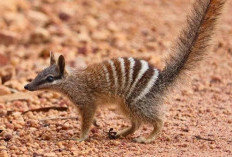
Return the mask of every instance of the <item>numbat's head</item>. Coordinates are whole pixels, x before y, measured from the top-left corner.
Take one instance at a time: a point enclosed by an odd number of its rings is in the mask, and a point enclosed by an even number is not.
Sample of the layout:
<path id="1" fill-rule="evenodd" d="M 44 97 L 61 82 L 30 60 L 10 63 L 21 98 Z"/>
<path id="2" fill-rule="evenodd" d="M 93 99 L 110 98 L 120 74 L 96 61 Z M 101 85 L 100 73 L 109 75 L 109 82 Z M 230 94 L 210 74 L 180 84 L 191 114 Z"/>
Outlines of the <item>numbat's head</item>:
<path id="1" fill-rule="evenodd" d="M 39 73 L 34 80 L 30 83 L 23 87 L 27 90 L 32 91 L 43 89 L 53 89 L 57 87 L 63 80 L 67 74 L 65 68 L 65 60 L 63 56 L 61 54 L 59 57 L 57 63 L 54 57 L 54 55 L 51 51 L 50 56 L 50 66 Z"/>

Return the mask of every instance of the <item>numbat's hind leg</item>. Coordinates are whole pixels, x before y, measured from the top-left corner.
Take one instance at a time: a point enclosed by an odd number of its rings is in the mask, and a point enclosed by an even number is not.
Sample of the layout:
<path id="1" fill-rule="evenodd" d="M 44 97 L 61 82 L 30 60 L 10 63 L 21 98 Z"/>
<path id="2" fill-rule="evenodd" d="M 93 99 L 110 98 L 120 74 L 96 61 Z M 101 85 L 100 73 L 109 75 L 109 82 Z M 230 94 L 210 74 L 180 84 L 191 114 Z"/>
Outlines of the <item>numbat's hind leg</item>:
<path id="1" fill-rule="evenodd" d="M 116 136 L 117 138 L 121 137 L 125 137 L 129 135 L 134 133 L 139 127 L 141 124 L 141 122 L 136 121 L 132 121 L 131 123 L 131 127 L 129 127 L 118 132 Z"/>
<path id="2" fill-rule="evenodd" d="M 163 125 L 163 121 L 159 119 L 157 119 L 153 125 L 154 127 L 153 131 L 152 131 L 148 137 L 139 137 L 134 139 L 135 142 L 144 143 L 149 143 L 155 140 L 155 139 L 161 130 Z"/>

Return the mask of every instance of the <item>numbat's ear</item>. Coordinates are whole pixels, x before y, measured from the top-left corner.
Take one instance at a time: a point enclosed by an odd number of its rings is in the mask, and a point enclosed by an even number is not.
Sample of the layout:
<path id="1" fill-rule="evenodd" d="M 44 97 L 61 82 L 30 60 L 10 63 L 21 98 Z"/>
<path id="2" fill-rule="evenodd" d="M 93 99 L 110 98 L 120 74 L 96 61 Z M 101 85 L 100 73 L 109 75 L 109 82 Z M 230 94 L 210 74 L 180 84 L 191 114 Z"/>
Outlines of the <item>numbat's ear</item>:
<path id="1" fill-rule="evenodd" d="M 63 56 L 64 55 L 60 55 L 58 59 L 58 68 L 61 74 L 63 75 L 64 74 L 65 66 L 65 60 Z"/>
<path id="2" fill-rule="evenodd" d="M 50 51 L 50 65 L 52 65 L 56 64 L 56 61 L 54 55 L 52 51 Z"/>

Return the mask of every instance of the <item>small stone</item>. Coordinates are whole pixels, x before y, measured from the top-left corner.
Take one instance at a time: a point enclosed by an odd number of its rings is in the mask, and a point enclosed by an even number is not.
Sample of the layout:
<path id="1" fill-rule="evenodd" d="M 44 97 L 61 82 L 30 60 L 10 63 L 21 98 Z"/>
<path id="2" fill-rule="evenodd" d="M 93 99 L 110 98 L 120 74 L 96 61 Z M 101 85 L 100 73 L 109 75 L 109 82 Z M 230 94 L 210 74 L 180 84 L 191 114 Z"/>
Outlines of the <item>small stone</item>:
<path id="1" fill-rule="evenodd" d="M 55 0 L 43 0 L 44 2 L 49 3 L 55 3 L 57 1 Z"/>
<path id="2" fill-rule="evenodd" d="M 27 121 L 26 124 L 27 126 L 32 127 L 36 127 L 34 128 L 38 127 L 38 121 L 36 120 L 31 120 L 31 119 Z"/>
<path id="3" fill-rule="evenodd" d="M 62 149 L 63 147 L 64 149 L 64 146 L 62 142 L 58 142 L 57 145 L 60 146 L 58 147 Z"/>
<path id="4" fill-rule="evenodd" d="M 107 23 L 109 24 L 107 25 L 109 30 L 113 32 L 115 32 L 119 31 L 119 29 L 116 24 L 111 21 L 112 22 Z"/>
<path id="5" fill-rule="evenodd" d="M 109 34 L 109 32 L 105 31 L 95 31 L 97 32 L 93 32 L 92 38 L 95 40 L 106 40 L 108 38 Z"/>
<path id="6" fill-rule="evenodd" d="M 220 83 L 221 82 L 221 78 L 218 76 L 211 76 L 210 84 L 215 83 Z"/>
<path id="7" fill-rule="evenodd" d="M 50 153 L 46 153 L 45 152 L 44 157 L 54 157 L 58 156 L 54 153 L 52 152 Z"/>
<path id="8" fill-rule="evenodd" d="M 50 41 L 50 34 L 46 29 L 40 28 L 38 28 L 31 34 L 30 38 L 30 42 L 35 43 L 45 43 Z"/>
<path id="9" fill-rule="evenodd" d="M 170 137 L 166 137 L 165 140 L 165 141 L 169 141 L 167 142 L 171 141 L 171 138 Z"/>
<path id="10" fill-rule="evenodd" d="M 50 54 L 50 50 L 49 50 L 46 48 L 44 49 L 40 52 L 39 56 L 45 59 L 48 58 L 49 58 Z"/>
<path id="11" fill-rule="evenodd" d="M 17 130 L 18 129 L 22 129 L 23 127 L 24 126 L 18 123 L 15 123 L 14 125 L 14 129 Z"/>
<path id="12" fill-rule="evenodd" d="M 7 45 L 14 44 L 18 41 L 18 34 L 13 32 L 7 31 L 0 31 L 0 44 L 1 44 Z"/>
<path id="13" fill-rule="evenodd" d="M 232 120 L 230 118 L 227 122 L 230 124 L 232 124 Z"/>
<path id="14" fill-rule="evenodd" d="M 4 66 L 5 65 L 9 62 L 8 58 L 4 55 L 0 54 L 0 66 Z"/>
<path id="15" fill-rule="evenodd" d="M 120 145 L 120 142 L 116 140 L 112 141 L 111 140 L 111 144 L 115 146 Z"/>
<path id="16" fill-rule="evenodd" d="M 86 47 L 85 46 L 83 47 L 79 47 L 78 49 L 78 53 L 84 55 L 86 55 L 87 51 L 88 51 Z"/>
<path id="17" fill-rule="evenodd" d="M 49 19 L 47 15 L 41 12 L 33 10 L 30 10 L 28 13 L 29 18 L 34 25 L 38 27 L 39 27 L 43 26 L 49 22 Z"/>
<path id="18" fill-rule="evenodd" d="M 8 157 L 8 154 L 6 150 L 2 150 L 1 152 L 0 150 L 0 157 Z"/>
<path id="19" fill-rule="evenodd" d="M 5 126 L 6 124 L 6 128 L 14 130 L 12 129 L 14 129 L 14 125 L 10 123 L 6 123 Z"/>
<path id="20" fill-rule="evenodd" d="M 12 139 L 12 135 L 8 133 L 5 132 L 2 136 L 3 136 L 3 140 L 6 141 L 10 141 L 8 140 Z"/>
<path id="21" fill-rule="evenodd" d="M 27 103 L 17 100 L 13 102 L 12 105 L 16 107 L 18 111 L 21 111 L 19 112 L 15 112 L 13 115 L 18 118 L 16 118 L 18 121 L 19 117 L 22 118 L 21 114 L 22 116 L 21 112 L 23 112 L 29 110 L 28 107 Z M 14 114 L 17 113 L 17 115 Z"/>
<path id="22" fill-rule="evenodd" d="M 55 92 L 53 92 L 53 98 L 57 99 L 60 98 L 61 95 L 59 93 Z"/>
<path id="23" fill-rule="evenodd" d="M 9 88 L 6 87 L 2 85 L 0 85 L 0 96 L 10 94 L 11 93 Z"/>
<path id="24" fill-rule="evenodd" d="M 20 58 L 18 57 L 12 57 L 10 61 L 10 62 L 13 66 L 17 66 L 19 64 L 20 60 Z"/>
<path id="25" fill-rule="evenodd" d="M 87 17 L 86 18 L 86 23 L 88 27 L 90 27 L 94 28 L 98 26 L 98 23 L 93 17 L 89 16 Z"/>
<path id="26" fill-rule="evenodd" d="M 4 131 L 6 129 L 2 126 L 0 126 L 0 133 Z"/>
<path id="27" fill-rule="evenodd" d="M 16 71 L 15 73 L 15 68 L 14 67 L 9 65 L 10 66 L 5 66 L 1 68 L 0 69 L 0 75 L 2 83 L 3 84 L 8 81 L 12 79 L 15 75 Z"/>
<path id="28" fill-rule="evenodd" d="M 6 148 L 6 146 L 0 146 L 0 151 L 3 150 L 7 149 Z"/>
<path id="29" fill-rule="evenodd" d="M 68 130 L 69 127 L 70 129 L 70 125 L 66 123 L 62 125 L 62 130 Z"/>
<path id="30" fill-rule="evenodd" d="M 81 33 L 77 35 L 76 38 L 78 42 L 89 42 L 91 40 L 88 34 L 86 33 Z"/>
<path id="31" fill-rule="evenodd" d="M 0 1 L 0 8 L 1 12 L 4 11 L 16 11 L 17 10 L 17 6 L 15 2 L 15 0 L 9 0 L 5 1 Z"/>
<path id="32" fill-rule="evenodd" d="M 12 31 L 20 33 L 23 31 L 24 31 L 28 28 L 29 22 L 23 14 L 18 14 L 18 12 L 10 12 L 4 15 L 3 16 L 5 22 L 9 24 L 10 23 L 11 32 Z M 17 1 L 21 1 L 23 0 L 19 0 Z"/>
<path id="33" fill-rule="evenodd" d="M 66 12 L 60 12 L 59 14 L 59 18 L 64 21 L 68 21 L 70 19 L 71 15 Z"/>
<path id="34" fill-rule="evenodd" d="M 25 116 L 26 116 L 30 119 L 32 120 L 38 118 L 33 114 L 34 113 L 30 111 L 26 113 Z"/>
<path id="35" fill-rule="evenodd" d="M 19 90 L 21 90 L 19 91 L 24 90 L 23 85 L 19 82 L 17 81 L 19 80 L 11 80 L 7 82 L 4 84 L 4 85 L 8 87 L 14 89 Z"/>
<path id="36" fill-rule="evenodd" d="M 189 146 L 185 143 L 179 146 L 186 148 L 185 147 Z"/>
<path id="37" fill-rule="evenodd" d="M 42 139 L 45 140 L 50 140 L 53 135 L 49 132 L 45 132 L 47 133 L 42 134 Z"/>
<path id="38" fill-rule="evenodd" d="M 98 129 L 97 128 L 93 128 L 92 130 L 91 128 L 91 132 L 94 134 L 97 134 L 98 133 Z"/>

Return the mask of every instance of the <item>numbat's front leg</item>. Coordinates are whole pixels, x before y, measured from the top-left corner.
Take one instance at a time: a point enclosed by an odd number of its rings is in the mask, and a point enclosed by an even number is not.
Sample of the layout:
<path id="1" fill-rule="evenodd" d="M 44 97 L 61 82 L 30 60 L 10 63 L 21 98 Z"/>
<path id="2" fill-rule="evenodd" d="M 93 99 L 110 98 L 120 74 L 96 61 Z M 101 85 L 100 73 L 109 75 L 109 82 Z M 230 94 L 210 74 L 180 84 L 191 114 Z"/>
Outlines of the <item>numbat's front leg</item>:
<path id="1" fill-rule="evenodd" d="M 97 108 L 93 106 L 89 106 L 91 107 L 88 107 L 80 109 L 81 117 L 82 115 L 82 120 L 81 129 L 80 138 L 76 140 L 79 142 L 86 140 L 88 137 L 90 128 L 94 121 L 94 116 L 96 109 Z"/>

